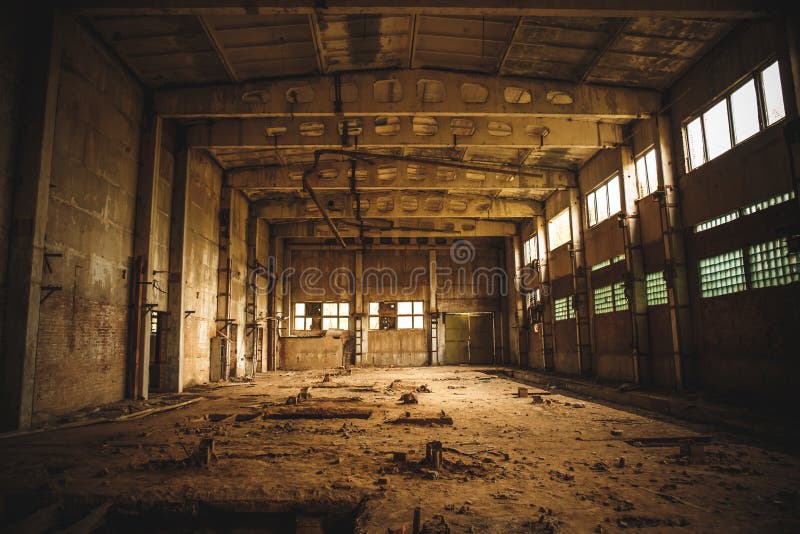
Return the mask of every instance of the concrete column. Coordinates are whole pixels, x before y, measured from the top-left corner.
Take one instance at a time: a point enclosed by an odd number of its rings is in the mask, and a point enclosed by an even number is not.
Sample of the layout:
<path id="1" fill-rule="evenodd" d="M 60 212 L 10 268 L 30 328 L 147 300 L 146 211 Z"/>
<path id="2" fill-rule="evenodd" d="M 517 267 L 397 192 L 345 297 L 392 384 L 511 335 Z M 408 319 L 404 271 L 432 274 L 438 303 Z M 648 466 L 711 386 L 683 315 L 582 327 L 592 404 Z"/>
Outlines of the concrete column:
<path id="1" fill-rule="evenodd" d="M 32 420 L 40 301 L 44 254 L 44 240 L 47 221 L 56 112 L 62 50 L 63 26 L 58 13 L 44 9 L 27 33 L 29 55 L 25 58 L 26 69 L 21 87 L 25 88 L 21 101 L 22 116 L 19 141 L 19 155 L 16 178 L 14 182 L 8 265 L 7 307 L 5 321 L 2 393 L 2 419 L 0 429 L 29 428 Z"/>
<path id="2" fill-rule="evenodd" d="M 649 329 L 647 311 L 644 258 L 641 235 L 641 220 L 639 212 L 637 183 L 634 157 L 630 146 L 623 145 L 619 147 L 623 187 L 623 206 L 625 207 L 624 234 L 626 265 L 625 291 L 631 315 L 633 336 L 632 341 L 631 366 L 635 384 L 649 381 L 651 374 L 649 352 Z"/>
<path id="3" fill-rule="evenodd" d="M 800 115 L 800 17 L 793 15 L 785 18 L 788 54 L 789 58 L 791 84 L 784 83 L 784 100 L 786 104 L 787 115 L 791 117 Z M 787 143 L 792 165 L 792 177 L 796 204 L 800 204 L 800 118 L 796 118 L 791 125 L 786 128 Z"/>
<path id="4" fill-rule="evenodd" d="M 539 264 L 540 296 L 543 309 L 541 328 L 542 328 L 542 355 L 543 359 L 541 367 L 545 370 L 553 370 L 554 366 L 554 334 L 553 298 L 550 283 L 549 256 L 549 250 L 546 220 L 544 214 L 536 217 L 537 241 Z"/>
<path id="5" fill-rule="evenodd" d="M 170 230 L 169 266 L 166 330 L 166 369 L 162 384 L 163 390 L 169 392 L 182 392 L 183 382 L 184 330 L 186 310 L 184 297 L 186 265 L 187 216 L 189 209 L 189 190 L 188 149 L 181 147 L 176 151 L 172 196 L 172 212 Z"/>
<path id="6" fill-rule="evenodd" d="M 508 358 L 507 363 L 518 366 L 520 365 L 520 330 L 522 303 L 517 289 L 518 275 L 521 264 L 521 260 L 518 252 L 520 240 L 518 235 L 505 237 L 505 250 L 507 277 L 507 295 L 506 300 L 507 304 L 508 330 L 509 339 Z"/>
<path id="7" fill-rule="evenodd" d="M 684 240 L 680 210 L 678 185 L 675 175 L 671 129 L 669 115 L 660 114 L 655 117 L 658 166 L 664 191 L 662 196 L 659 200 L 665 221 L 663 238 L 665 251 L 665 275 L 668 291 L 673 351 L 673 370 L 676 389 L 683 389 L 683 361 L 685 356 L 692 353 L 691 323 Z"/>
<path id="8" fill-rule="evenodd" d="M 129 398 L 146 399 L 148 395 L 150 371 L 148 360 L 150 356 L 150 311 L 149 303 L 155 303 L 157 299 L 152 284 L 153 278 L 151 258 L 156 256 L 156 243 L 153 233 L 156 223 L 158 200 L 158 174 L 161 161 L 161 138 L 163 130 L 162 118 L 147 110 L 143 122 L 141 161 L 139 171 L 136 200 L 136 220 L 133 247 L 133 258 L 141 258 L 141 271 L 132 275 L 130 283 L 143 286 L 143 297 L 141 301 L 135 297 L 131 311 L 130 330 L 127 335 L 133 339 L 128 362 L 128 375 L 127 394 Z M 134 287 L 134 295 L 138 294 L 138 288 Z"/>
<path id="9" fill-rule="evenodd" d="M 588 294 L 588 286 L 586 274 L 584 245 L 583 240 L 583 221 L 580 189 L 576 186 L 569 188 L 570 210 L 570 220 L 572 236 L 571 251 L 573 271 L 574 304 L 575 312 L 576 334 L 579 362 L 579 373 L 585 375 L 591 374 L 593 366 L 593 358 L 591 348 L 591 339 Z"/>
<path id="10" fill-rule="evenodd" d="M 439 341 L 438 337 L 439 331 L 442 327 L 441 319 L 438 315 L 438 309 L 436 285 L 436 275 L 437 267 L 436 250 L 432 249 L 428 251 L 429 296 L 429 316 L 430 320 L 428 334 L 428 339 L 430 359 L 429 365 L 439 365 Z M 431 330 L 435 320 L 437 337 L 435 342 Z"/>

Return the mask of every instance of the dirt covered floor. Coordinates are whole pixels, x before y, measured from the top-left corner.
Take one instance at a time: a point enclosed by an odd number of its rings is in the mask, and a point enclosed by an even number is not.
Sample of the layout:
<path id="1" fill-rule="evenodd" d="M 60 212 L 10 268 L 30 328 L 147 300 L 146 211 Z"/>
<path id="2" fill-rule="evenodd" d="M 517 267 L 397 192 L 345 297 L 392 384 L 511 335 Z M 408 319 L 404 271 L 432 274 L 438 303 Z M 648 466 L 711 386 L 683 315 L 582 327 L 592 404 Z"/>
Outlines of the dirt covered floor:
<path id="1" fill-rule="evenodd" d="M 79 523 L 100 531 L 209 532 L 412 532 L 415 507 L 420 509 L 422 532 L 792 532 L 800 532 L 800 461 L 796 455 L 769 449 L 741 436 L 561 394 L 557 389 L 541 390 L 490 372 L 464 367 L 330 370 L 327 382 L 322 372 L 278 372 L 259 376 L 255 382 L 194 389 L 168 400 L 180 407 L 159 412 L 170 402 L 157 398 L 136 417 L 120 416 L 119 404 L 110 418 L 95 410 L 99 423 L 0 439 L 0 485 L 3 489 L 3 523 L 43 521 L 48 530 Z M 427 443 L 441 441 L 441 466 L 425 461 Z M 412 392 L 418 403 L 403 404 L 400 397 Z M 527 387 L 527 396 L 519 396 L 518 387 Z"/>

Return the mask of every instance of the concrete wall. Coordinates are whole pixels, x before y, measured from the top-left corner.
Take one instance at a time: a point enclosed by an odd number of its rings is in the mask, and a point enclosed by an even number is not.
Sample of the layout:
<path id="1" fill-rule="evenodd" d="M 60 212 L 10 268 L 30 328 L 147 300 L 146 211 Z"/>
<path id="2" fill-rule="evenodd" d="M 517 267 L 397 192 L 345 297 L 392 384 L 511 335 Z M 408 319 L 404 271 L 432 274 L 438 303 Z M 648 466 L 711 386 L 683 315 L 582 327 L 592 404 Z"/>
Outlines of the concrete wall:
<path id="1" fill-rule="evenodd" d="M 185 305 L 187 311 L 193 311 L 185 320 L 184 357 L 184 386 L 208 382 L 211 344 L 209 340 L 216 335 L 217 293 L 217 277 L 219 250 L 219 218 L 222 170 L 206 153 L 198 150 L 191 150 L 189 154 L 188 172 L 189 176 L 189 205 L 187 217 L 187 233 L 186 252 L 187 256 L 185 282 Z"/>
<path id="2" fill-rule="evenodd" d="M 238 326 L 236 361 L 231 363 L 235 370 L 235 376 L 243 376 L 245 371 L 245 353 L 247 316 L 246 312 L 247 270 L 247 222 L 249 202 L 246 196 L 240 191 L 232 190 L 230 196 L 230 217 L 229 254 L 231 261 L 231 318 Z"/>
<path id="3" fill-rule="evenodd" d="M 35 381 L 34 418 L 38 420 L 86 406 L 118 400 L 124 395 L 128 311 L 129 269 L 133 245 L 134 215 L 142 109 L 142 92 L 137 82 L 111 58 L 74 22 L 67 19 L 65 46 L 62 56 L 48 217 L 46 229 L 46 251 L 64 256 L 50 258 L 51 273 L 45 273 L 44 284 L 62 286 L 41 304 Z"/>
<path id="4" fill-rule="evenodd" d="M 772 126 L 697 169 L 687 173 L 681 134 L 681 122 L 757 68 L 778 58 L 784 81 L 784 100 L 788 113 L 793 109 L 785 34 L 782 23 L 768 20 L 749 23 L 736 30 L 672 87 L 671 95 L 686 95 L 676 101 L 671 110 L 680 183 L 683 221 L 686 235 L 694 338 L 696 356 L 687 363 L 687 373 L 694 384 L 720 394 L 757 396 L 764 400 L 789 398 L 794 392 L 793 380 L 800 369 L 800 362 L 793 356 L 800 343 L 800 331 L 795 327 L 800 321 L 800 284 L 752 290 L 711 298 L 701 298 L 697 265 L 700 259 L 799 232 L 800 217 L 796 200 L 698 234 L 691 232 L 692 225 L 775 195 L 791 191 L 793 186 L 789 162 L 789 150 L 784 135 L 787 119 Z"/>
<path id="5" fill-rule="evenodd" d="M 7 289 L 7 267 L 9 244 L 9 236 L 12 213 L 11 205 L 13 193 L 17 143 L 17 130 L 19 126 L 19 101 L 21 89 L 21 77 L 24 58 L 24 51 L 22 47 L 24 26 L 18 15 L 14 17 L 15 11 L 11 10 L 0 21 L 0 346 L 3 346 L 3 331 Z"/>

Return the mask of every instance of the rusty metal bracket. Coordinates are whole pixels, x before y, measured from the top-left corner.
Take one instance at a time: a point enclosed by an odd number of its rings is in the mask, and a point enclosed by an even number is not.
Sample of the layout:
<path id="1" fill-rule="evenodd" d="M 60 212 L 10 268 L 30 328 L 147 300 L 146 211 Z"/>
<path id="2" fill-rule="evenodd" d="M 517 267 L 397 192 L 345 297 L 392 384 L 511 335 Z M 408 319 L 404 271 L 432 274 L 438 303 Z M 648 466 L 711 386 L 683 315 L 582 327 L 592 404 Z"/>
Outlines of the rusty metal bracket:
<path id="1" fill-rule="evenodd" d="M 40 304 L 44 302 L 48 298 L 55 292 L 63 289 L 62 286 L 52 285 L 41 286 L 41 291 L 46 291 L 45 295 L 40 298 Z"/>

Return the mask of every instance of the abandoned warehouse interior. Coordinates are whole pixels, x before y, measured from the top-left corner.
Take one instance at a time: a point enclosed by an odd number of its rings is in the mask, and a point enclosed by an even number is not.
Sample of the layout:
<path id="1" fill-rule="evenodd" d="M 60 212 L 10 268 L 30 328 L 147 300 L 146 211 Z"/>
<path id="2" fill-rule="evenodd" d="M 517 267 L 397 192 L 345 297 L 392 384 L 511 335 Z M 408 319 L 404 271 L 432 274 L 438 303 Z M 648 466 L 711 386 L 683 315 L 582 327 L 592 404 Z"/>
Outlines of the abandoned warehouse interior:
<path id="1" fill-rule="evenodd" d="M 800 529 L 798 431 L 794 414 L 800 340 L 800 17 L 769 2 L 622 0 L 408 2 L 233 0 L 215 2 L 75 1 L 56 9 L 9 8 L 0 23 L 0 344 L 2 348 L 1 527 L 11 532 L 542 532 L 796 532 Z"/>

